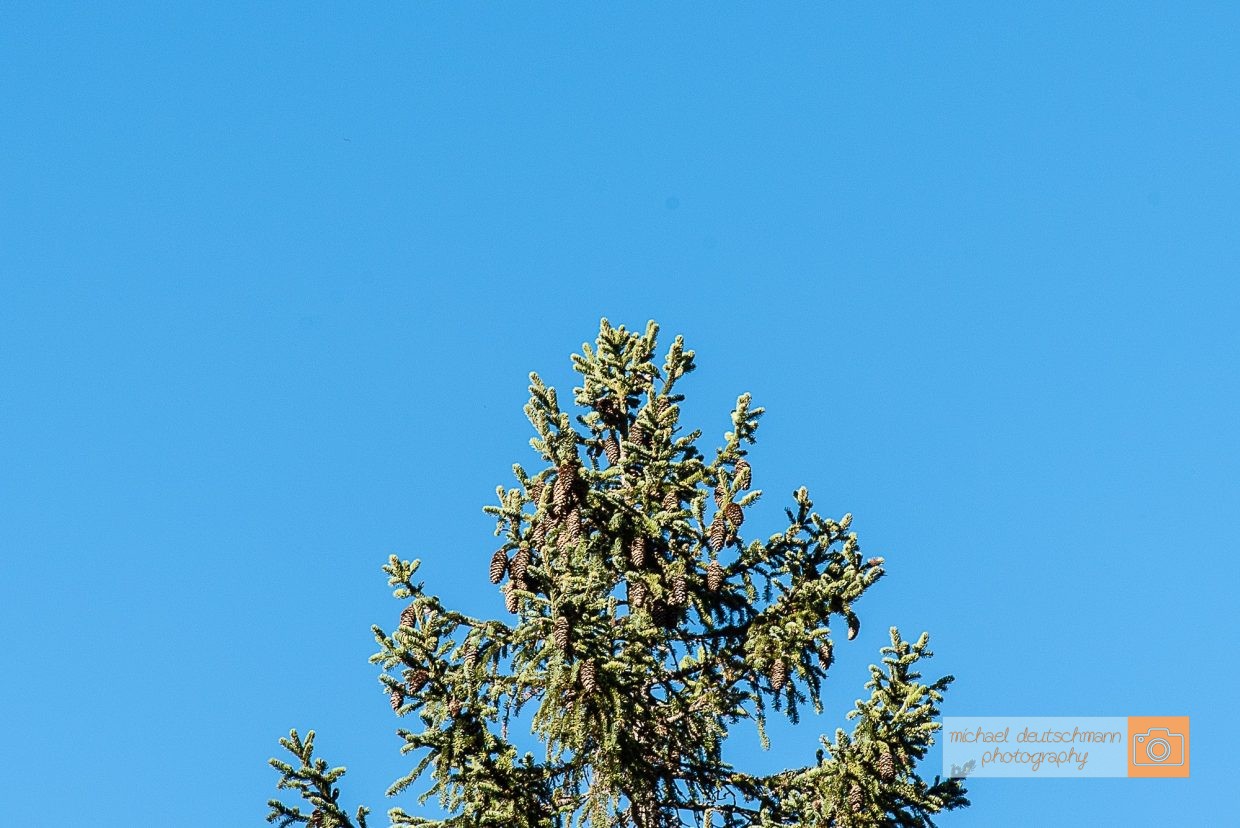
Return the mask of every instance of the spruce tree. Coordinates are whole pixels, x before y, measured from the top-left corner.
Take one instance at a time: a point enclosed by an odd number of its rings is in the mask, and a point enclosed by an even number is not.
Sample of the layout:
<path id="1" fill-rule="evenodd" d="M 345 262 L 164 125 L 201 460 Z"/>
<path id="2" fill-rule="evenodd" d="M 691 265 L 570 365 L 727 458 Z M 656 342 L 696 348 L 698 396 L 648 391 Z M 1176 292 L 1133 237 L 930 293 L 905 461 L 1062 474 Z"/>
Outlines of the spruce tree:
<path id="1" fill-rule="evenodd" d="M 483 508 L 495 518 L 499 548 L 477 552 L 476 571 L 501 589 L 509 619 L 476 618 L 448 608 L 414 579 L 419 563 L 392 556 L 384 568 L 402 609 L 392 631 L 374 626 L 381 682 L 396 715 L 419 726 L 397 730 L 414 766 L 387 791 L 395 796 L 424 776 L 450 818 L 428 819 L 391 809 L 392 825 L 505 828 L 929 826 L 935 813 L 968 805 L 958 779 L 924 781 L 917 771 L 939 726 L 934 720 L 951 676 L 923 684 L 918 663 L 930 656 L 927 634 L 910 643 L 894 628 L 868 683 L 869 697 L 856 702 L 851 734 L 839 728 L 808 765 L 762 776 L 726 763 L 722 749 L 730 727 L 749 719 L 767 748 L 766 719 L 775 712 L 796 723 L 806 702 L 821 713 L 821 690 L 833 660 L 836 623 L 851 641 L 859 630 L 858 600 L 884 575 L 883 558 L 863 556 L 848 514 L 837 520 L 818 515 L 805 487 L 793 492 L 786 528 L 761 540 L 745 531 L 748 509 L 760 496 L 747 455 L 763 411 L 742 394 L 731 415 L 732 429 L 709 461 L 696 447 L 702 433 L 681 428 L 679 383 L 696 366 L 679 336 L 658 365 L 654 322 L 642 334 L 602 321 L 596 342 L 572 358 L 582 384 L 574 390 L 578 415 L 562 410 L 556 390 L 532 373 L 526 414 L 533 425 L 540 469 L 513 468 L 517 485 L 497 488 L 497 503 Z M 282 775 L 280 787 L 299 791 L 302 807 L 272 800 L 268 821 L 336 828 L 366 828 L 366 808 L 349 815 L 338 802 L 340 769 L 313 756 L 313 730 L 303 740 L 295 730 L 281 742 L 296 762 L 270 761 Z M 522 754 L 510 738 L 509 724 L 525 710 L 542 752 Z"/>

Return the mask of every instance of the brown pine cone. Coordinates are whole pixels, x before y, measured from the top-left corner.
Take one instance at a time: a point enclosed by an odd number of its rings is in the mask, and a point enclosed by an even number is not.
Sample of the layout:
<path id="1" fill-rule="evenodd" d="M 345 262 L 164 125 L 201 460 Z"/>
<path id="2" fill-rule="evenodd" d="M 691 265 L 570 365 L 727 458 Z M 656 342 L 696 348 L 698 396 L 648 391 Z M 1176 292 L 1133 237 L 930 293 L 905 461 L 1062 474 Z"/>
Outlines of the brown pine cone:
<path id="1" fill-rule="evenodd" d="M 667 601 L 657 600 L 652 603 L 651 610 L 652 619 L 657 625 L 668 627 L 674 626 L 677 618 L 677 614 Z"/>
<path id="2" fill-rule="evenodd" d="M 391 690 L 389 694 L 390 702 L 393 711 L 399 714 L 399 710 L 404 702 L 404 695 L 402 691 L 398 690 Z"/>
<path id="3" fill-rule="evenodd" d="M 848 641 L 855 639 L 859 631 L 860 622 L 858 617 L 853 614 L 849 614 L 847 618 L 848 625 L 847 634 Z"/>
<path id="4" fill-rule="evenodd" d="M 721 551 L 725 546 L 727 539 L 727 528 L 721 514 L 716 514 L 709 529 L 709 546 L 716 552 Z"/>
<path id="5" fill-rule="evenodd" d="M 563 652 L 568 650 L 570 624 L 568 617 L 560 616 L 555 619 L 553 626 L 553 640 L 556 647 Z"/>
<path id="6" fill-rule="evenodd" d="M 863 798 L 861 788 L 857 783 L 853 783 L 850 789 L 848 798 L 849 806 L 853 813 L 860 813 L 863 806 Z"/>
<path id="7" fill-rule="evenodd" d="M 594 408 L 604 422 L 614 425 L 619 422 L 622 409 L 617 399 L 613 397 L 604 397 L 595 401 Z"/>
<path id="8" fill-rule="evenodd" d="M 562 514 L 576 497 L 578 478 L 577 466 L 572 463 L 564 463 L 559 466 L 553 492 L 553 505 L 556 512 Z"/>
<path id="9" fill-rule="evenodd" d="M 572 498 L 572 482 L 562 477 L 558 477 L 554 484 L 554 489 L 552 505 L 552 511 L 556 514 L 563 514 Z"/>
<path id="10" fill-rule="evenodd" d="M 686 575 L 680 574 L 674 578 L 668 601 L 675 606 L 685 606 L 688 602 Z"/>
<path id="11" fill-rule="evenodd" d="M 534 525 L 531 539 L 534 546 L 541 549 L 546 546 L 547 522 L 540 518 Z"/>
<path id="12" fill-rule="evenodd" d="M 750 489 L 752 472 L 750 464 L 745 459 L 741 459 L 736 462 L 734 472 L 736 481 L 740 489 L 746 490 Z"/>
<path id="13" fill-rule="evenodd" d="M 723 569 L 718 561 L 711 561 L 707 568 L 706 583 L 708 590 L 713 592 L 719 590 L 723 583 L 724 577 Z"/>
<path id="14" fill-rule="evenodd" d="M 518 597 L 513 589 L 514 584 L 510 582 L 505 588 L 505 605 L 507 612 L 515 614 L 518 610 Z"/>
<path id="15" fill-rule="evenodd" d="M 420 691 L 429 679 L 429 672 L 423 668 L 419 668 L 411 671 L 406 680 L 406 686 L 409 694 L 415 694 Z"/>
<path id="16" fill-rule="evenodd" d="M 563 530 L 563 538 L 567 544 L 575 544 L 582 536 L 582 525 L 581 514 L 579 508 L 574 506 L 565 519 L 565 524 Z"/>
<path id="17" fill-rule="evenodd" d="M 779 693 L 784 687 L 788 677 L 788 671 L 787 664 L 781 659 L 777 659 L 771 667 L 770 677 L 771 685 L 774 692 Z"/>
<path id="18" fill-rule="evenodd" d="M 528 488 L 527 492 L 529 499 L 536 505 L 540 502 L 545 489 L 545 484 L 541 481 L 533 481 Z"/>
<path id="19" fill-rule="evenodd" d="M 648 441 L 648 436 L 644 427 L 635 422 L 630 428 L 628 438 L 630 442 L 645 447 Z"/>
<path id="20" fill-rule="evenodd" d="M 613 466 L 619 464 L 621 455 L 619 443 L 614 436 L 609 435 L 604 442 L 603 447 L 609 462 Z"/>
<path id="21" fill-rule="evenodd" d="M 822 669 L 827 671 L 833 662 L 833 644 L 828 640 L 820 643 L 817 648 L 817 651 Z"/>
<path id="22" fill-rule="evenodd" d="M 886 744 L 882 745 L 878 763 L 878 769 L 881 780 L 888 781 L 893 780 L 895 775 L 894 762 L 892 755 Z"/>
<path id="23" fill-rule="evenodd" d="M 401 612 L 400 619 L 400 626 L 410 628 L 415 627 L 417 618 L 417 612 L 414 605 L 410 604 Z"/>
<path id="24" fill-rule="evenodd" d="M 490 563 L 489 572 L 490 580 L 492 584 L 498 584 L 502 581 L 509 564 L 508 558 L 506 553 L 503 549 L 499 549 L 493 555 Z"/>
<path id="25" fill-rule="evenodd" d="M 595 665 L 592 661 L 587 661 L 582 664 L 580 675 L 580 679 L 583 691 L 588 694 L 593 692 L 596 688 L 597 684 L 597 673 Z"/>
<path id="26" fill-rule="evenodd" d="M 324 824 L 322 811 L 316 808 L 312 813 L 307 824 L 307 828 L 321 828 Z"/>
<path id="27" fill-rule="evenodd" d="M 738 528 L 743 524 L 744 516 L 742 507 L 736 503 L 728 503 L 724 509 L 725 516 L 728 521 L 734 528 Z"/>
<path id="28" fill-rule="evenodd" d="M 721 507 L 728 497 L 728 492 L 722 483 L 718 483 L 714 491 L 714 498 L 717 507 Z"/>
<path id="29" fill-rule="evenodd" d="M 647 558 L 647 539 L 640 535 L 633 538 L 630 544 L 630 563 L 634 569 L 641 569 L 645 566 Z"/>
<path id="30" fill-rule="evenodd" d="M 450 716 L 454 718 L 459 715 L 462 706 L 460 700 L 455 698 L 451 698 L 448 703 L 448 712 Z"/>
<path id="31" fill-rule="evenodd" d="M 680 509 L 680 499 L 677 492 L 673 489 L 670 489 L 663 495 L 662 506 L 665 511 L 674 511 Z"/>
<path id="32" fill-rule="evenodd" d="M 639 578 L 634 578 L 628 581 L 628 601 L 630 610 L 641 608 L 644 605 L 647 591 L 645 583 Z"/>
<path id="33" fill-rule="evenodd" d="M 509 565 L 509 574 L 514 581 L 524 581 L 528 573 L 528 568 L 531 561 L 531 554 L 528 548 L 522 546 L 514 555 Z"/>

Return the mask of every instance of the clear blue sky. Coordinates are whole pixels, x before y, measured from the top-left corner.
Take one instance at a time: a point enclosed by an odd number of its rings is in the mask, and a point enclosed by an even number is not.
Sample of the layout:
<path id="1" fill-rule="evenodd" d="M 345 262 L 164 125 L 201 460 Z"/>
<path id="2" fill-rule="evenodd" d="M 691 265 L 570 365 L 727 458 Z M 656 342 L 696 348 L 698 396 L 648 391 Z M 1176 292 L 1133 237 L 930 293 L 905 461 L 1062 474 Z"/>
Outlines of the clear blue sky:
<path id="1" fill-rule="evenodd" d="M 370 624 L 396 619 L 380 567 L 390 552 L 422 559 L 431 590 L 472 613 L 503 612 L 485 576 L 493 523 L 480 511 L 527 450 L 526 372 L 570 388 L 569 354 L 596 334 L 599 317 L 685 335 L 702 368 L 687 383 L 688 415 L 716 446 L 739 391 L 769 409 L 752 459 L 772 517 L 802 483 L 825 513 L 853 512 L 865 551 L 887 556 L 890 574 L 862 603 L 864 630 L 843 652 L 827 696 L 833 713 L 777 738 L 761 766 L 800 764 L 853 702 L 890 624 L 934 635 L 937 670 L 957 674 L 947 715 L 1192 715 L 1192 780 L 975 780 L 973 809 L 943 818 L 943 826 L 1218 825 L 1236 806 L 1221 790 L 1234 775 L 1235 623 L 1240 272 L 1240 11 L 1225 3 L 790 5 L 531 5 L 362 9 L 321 4 L 38 4 L 0 6 L 0 751 L 7 825 L 260 825 L 278 776 L 264 764 L 288 728 L 317 728 L 326 758 L 349 767 L 344 799 L 386 811 L 382 790 L 407 767 L 372 666 Z"/>

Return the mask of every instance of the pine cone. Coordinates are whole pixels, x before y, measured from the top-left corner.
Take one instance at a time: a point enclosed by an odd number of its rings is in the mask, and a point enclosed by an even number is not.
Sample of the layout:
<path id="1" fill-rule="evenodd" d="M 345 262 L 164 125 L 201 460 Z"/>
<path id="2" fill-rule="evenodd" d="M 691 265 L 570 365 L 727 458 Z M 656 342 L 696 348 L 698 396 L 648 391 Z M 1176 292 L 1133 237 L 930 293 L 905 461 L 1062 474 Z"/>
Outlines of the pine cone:
<path id="1" fill-rule="evenodd" d="M 490 563 L 489 572 L 490 580 L 492 584 L 498 584 L 502 581 L 509 564 L 508 558 L 506 553 L 503 549 L 499 549 L 493 555 Z"/>
<path id="2" fill-rule="evenodd" d="M 609 435 L 604 442 L 603 447 L 608 460 L 611 465 L 617 465 L 620 461 L 620 445 L 614 436 Z"/>
<path id="3" fill-rule="evenodd" d="M 721 514 L 716 514 L 710 527 L 709 534 L 709 546 L 716 552 L 721 551 L 725 546 L 727 539 L 727 528 Z"/>
<path id="4" fill-rule="evenodd" d="M 448 712 L 450 716 L 454 718 L 459 715 L 462 706 L 460 700 L 455 698 L 451 698 L 448 703 Z"/>
<path id="5" fill-rule="evenodd" d="M 524 581 L 528 573 L 528 568 L 531 561 L 531 554 L 528 548 L 522 547 L 516 552 L 509 565 L 509 573 L 513 581 Z"/>
<path id="6" fill-rule="evenodd" d="M 321 828 L 324 824 L 322 811 L 316 808 L 312 813 L 307 824 L 307 828 Z"/>
<path id="7" fill-rule="evenodd" d="M 597 683 L 597 673 L 595 665 L 592 661 L 587 661 L 582 664 L 580 672 L 580 680 L 583 691 L 587 694 L 591 693 L 596 689 Z"/>
<path id="8" fill-rule="evenodd" d="M 555 646 L 562 651 L 567 651 L 568 648 L 570 623 L 568 617 L 560 616 L 555 619 L 553 627 L 553 638 Z"/>
<path id="9" fill-rule="evenodd" d="M 647 539 L 640 535 L 633 538 L 630 545 L 630 563 L 634 569 L 642 569 L 645 565 L 647 558 Z"/>
<path id="10" fill-rule="evenodd" d="M 688 602 L 686 576 L 683 574 L 679 574 L 674 578 L 669 598 L 669 602 L 674 606 L 685 606 Z"/>
<path id="11" fill-rule="evenodd" d="M 707 568 L 706 583 L 708 590 L 713 592 L 719 590 L 723 583 L 724 577 L 723 567 L 716 561 L 711 561 Z"/>
<path id="12" fill-rule="evenodd" d="M 662 506 L 665 511 L 674 511 L 680 509 L 680 499 L 678 493 L 673 489 L 669 489 L 664 495 L 662 502 Z"/>
<path id="13" fill-rule="evenodd" d="M 564 538 L 567 544 L 575 544 L 582 538 L 582 523 L 581 514 L 579 508 L 574 506 L 565 519 Z"/>
<path id="14" fill-rule="evenodd" d="M 429 679 L 429 672 L 423 668 L 418 668 L 410 673 L 406 681 L 406 686 L 409 694 L 417 694 L 425 685 Z"/>
<path id="15" fill-rule="evenodd" d="M 724 510 L 725 517 L 734 528 L 738 528 L 743 524 L 744 516 L 742 507 L 736 503 L 728 503 Z"/>
<path id="16" fill-rule="evenodd" d="M 853 614 L 849 614 L 847 618 L 848 625 L 847 634 L 848 641 L 855 639 L 859 631 L 860 622 L 857 616 Z"/>
<path id="17" fill-rule="evenodd" d="M 669 627 L 674 625 L 676 616 L 674 612 L 665 601 L 656 599 L 652 602 L 650 607 L 651 617 L 655 624 L 662 626 Z"/>
<path id="18" fill-rule="evenodd" d="M 784 687 L 788 677 L 788 671 L 787 664 L 781 659 L 777 659 L 771 667 L 770 678 L 772 688 L 774 692 L 779 693 Z"/>
<path id="19" fill-rule="evenodd" d="M 630 442 L 645 447 L 648 442 L 648 436 L 644 427 L 635 422 L 630 428 L 628 438 Z"/>
<path id="20" fill-rule="evenodd" d="M 639 578 L 634 578 L 628 581 L 628 600 L 630 611 L 640 608 L 644 605 L 646 596 L 647 589 L 645 583 Z"/>
<path id="21" fill-rule="evenodd" d="M 617 424 L 621 418 L 621 413 L 622 409 L 617 399 L 613 397 L 603 397 L 594 402 L 594 407 L 603 421 L 609 424 Z"/>
<path id="22" fill-rule="evenodd" d="M 543 494 L 545 490 L 545 484 L 541 481 L 533 481 L 527 489 L 529 499 L 537 506 L 541 500 Z"/>
<path id="23" fill-rule="evenodd" d="M 518 597 L 513 589 L 514 584 L 510 582 L 505 589 L 505 605 L 507 612 L 515 614 L 518 610 Z"/>
<path id="24" fill-rule="evenodd" d="M 722 483 L 718 483 L 714 491 L 714 497 L 716 506 L 721 507 L 728 497 L 728 493 L 727 490 Z"/>
<path id="25" fill-rule="evenodd" d="M 403 691 L 396 689 L 390 691 L 389 696 L 392 709 L 399 714 L 399 710 L 404 702 L 404 696 Z"/>
<path id="26" fill-rule="evenodd" d="M 410 604 L 401 612 L 400 619 L 400 626 L 410 628 L 414 628 L 417 620 L 417 612 L 414 605 Z"/>
<path id="27" fill-rule="evenodd" d="M 880 778 L 885 781 L 890 781 L 894 779 L 895 773 L 893 757 L 888 747 L 884 744 L 881 748 L 880 756 L 877 764 Z"/>
<path id="28" fill-rule="evenodd" d="M 741 459 L 736 461 L 734 471 L 736 482 L 740 489 L 746 490 L 750 489 L 752 472 L 750 464 L 745 459 Z"/>
<path id="29" fill-rule="evenodd" d="M 558 477 L 554 484 L 552 507 L 553 514 L 562 514 L 567 508 L 572 496 L 572 486 L 571 482 L 562 477 Z"/>
<path id="30" fill-rule="evenodd" d="M 534 525 L 531 540 L 534 546 L 541 549 L 546 546 L 547 521 L 540 519 Z"/>
<path id="31" fill-rule="evenodd" d="M 567 508 L 569 503 L 575 499 L 578 478 L 576 465 L 572 463 L 563 463 L 558 468 L 558 474 L 555 481 L 553 493 L 553 505 L 556 512 L 562 514 Z"/>
<path id="32" fill-rule="evenodd" d="M 817 650 L 821 666 L 823 670 L 827 670 L 833 662 L 833 646 L 830 640 L 821 642 L 818 646 Z"/>
<path id="33" fill-rule="evenodd" d="M 848 798 L 849 806 L 853 813 L 860 813 L 863 806 L 863 798 L 860 786 L 854 782 L 851 787 Z"/>

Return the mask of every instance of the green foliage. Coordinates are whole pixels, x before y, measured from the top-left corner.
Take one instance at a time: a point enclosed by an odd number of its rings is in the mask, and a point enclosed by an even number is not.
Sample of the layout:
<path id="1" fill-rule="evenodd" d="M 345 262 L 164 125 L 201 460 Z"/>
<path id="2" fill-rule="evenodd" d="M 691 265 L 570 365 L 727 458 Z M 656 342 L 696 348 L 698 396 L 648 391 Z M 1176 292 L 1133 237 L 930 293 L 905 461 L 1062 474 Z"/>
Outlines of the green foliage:
<path id="1" fill-rule="evenodd" d="M 763 412 L 742 394 L 731 415 L 732 427 L 710 461 L 696 448 L 701 431 L 683 432 L 676 386 L 694 367 L 694 355 L 677 336 L 660 366 L 655 361 L 657 325 L 632 333 L 603 320 L 597 342 L 572 358 L 583 384 L 574 390 L 577 415 L 561 410 L 556 391 L 532 373 L 526 413 L 536 432 L 531 444 L 544 465 L 533 473 L 514 465 L 515 487 L 497 487 L 497 504 L 484 507 L 495 519 L 500 545 L 477 560 L 502 590 L 514 622 L 474 618 L 448 609 L 413 580 L 419 563 L 392 557 L 385 567 L 395 597 L 407 603 L 394 630 L 373 627 L 379 650 L 372 658 L 398 717 L 415 716 L 421 727 L 397 731 L 416 762 L 387 792 L 394 796 L 429 774 L 421 802 L 433 796 L 453 816 L 437 821 L 390 810 L 393 825 L 553 828 L 931 825 L 930 815 L 968 804 L 958 780 L 925 782 L 915 773 L 939 725 L 933 719 L 951 677 L 924 686 L 913 666 L 929 655 L 926 634 L 911 645 L 893 627 L 881 669 L 873 666 L 869 700 L 858 702 L 852 734 L 838 731 L 813 764 L 771 776 L 750 775 L 722 760 L 722 747 L 731 726 L 748 718 L 767 744 L 765 724 L 772 710 L 796 722 L 805 703 L 818 711 L 835 644 L 828 623 L 837 616 L 853 639 L 860 625 L 856 602 L 884 575 L 883 558 L 863 558 L 849 514 L 837 520 L 819 515 L 804 487 L 794 493 L 786 527 L 764 539 L 742 537 L 747 508 L 759 499 L 747 455 Z M 311 769 L 309 749 L 295 735 L 288 747 L 304 759 L 300 771 L 272 760 L 285 779 L 337 826 L 353 826 L 335 804 L 337 770 Z M 542 756 L 518 755 L 507 726 L 524 709 L 532 710 L 532 731 L 546 747 Z M 275 802 L 270 819 L 305 820 L 298 812 Z"/>
<path id="2" fill-rule="evenodd" d="M 296 823 L 307 822 L 315 828 L 367 828 L 366 817 L 368 809 L 360 806 L 355 815 L 356 823 L 338 806 L 339 790 L 333 784 L 346 773 L 343 767 L 329 768 L 325 760 L 313 757 L 315 731 L 309 731 L 303 741 L 296 730 L 291 730 L 289 737 L 280 739 L 280 744 L 300 762 L 297 766 L 272 758 L 268 763 L 282 774 L 277 788 L 297 790 L 304 801 L 313 808 L 311 814 L 302 814 L 298 807 L 289 807 L 274 799 L 268 802 L 272 809 L 267 818 L 268 822 L 278 822 L 280 828 Z"/>

